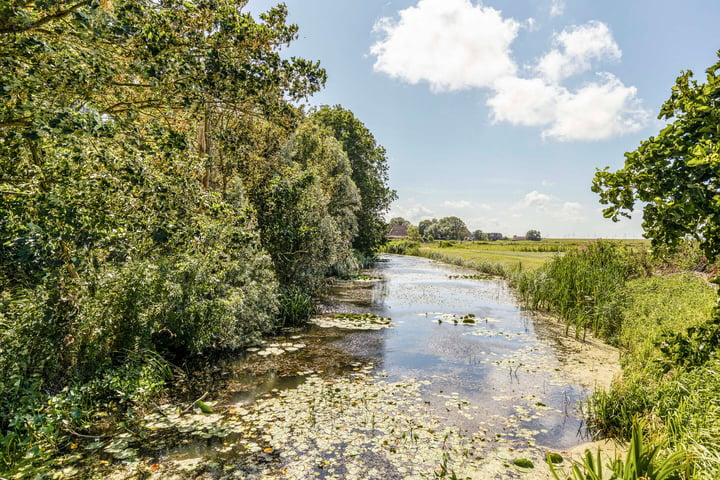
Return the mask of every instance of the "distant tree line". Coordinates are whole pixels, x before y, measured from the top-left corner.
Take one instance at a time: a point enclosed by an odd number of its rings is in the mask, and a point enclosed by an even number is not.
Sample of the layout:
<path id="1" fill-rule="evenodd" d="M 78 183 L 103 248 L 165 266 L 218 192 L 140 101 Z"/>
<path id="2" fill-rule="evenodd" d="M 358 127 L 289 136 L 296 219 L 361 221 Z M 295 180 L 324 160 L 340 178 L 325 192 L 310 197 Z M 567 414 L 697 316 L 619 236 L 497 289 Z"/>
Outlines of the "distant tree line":
<path id="1" fill-rule="evenodd" d="M 424 240 L 428 241 L 437 240 L 468 240 L 481 241 L 498 240 L 502 238 L 507 239 L 504 235 L 498 238 L 498 234 L 489 234 L 481 230 L 476 230 L 471 233 L 462 219 L 455 216 L 452 216 L 439 219 L 428 219 L 420 221 L 417 226 L 412 225 L 409 221 L 401 217 L 394 217 L 388 222 L 389 229 L 396 225 L 402 225 L 407 227 L 408 236 L 414 240 Z M 538 241 L 542 239 L 540 231 L 533 229 L 527 232 L 525 237 L 527 240 Z"/>

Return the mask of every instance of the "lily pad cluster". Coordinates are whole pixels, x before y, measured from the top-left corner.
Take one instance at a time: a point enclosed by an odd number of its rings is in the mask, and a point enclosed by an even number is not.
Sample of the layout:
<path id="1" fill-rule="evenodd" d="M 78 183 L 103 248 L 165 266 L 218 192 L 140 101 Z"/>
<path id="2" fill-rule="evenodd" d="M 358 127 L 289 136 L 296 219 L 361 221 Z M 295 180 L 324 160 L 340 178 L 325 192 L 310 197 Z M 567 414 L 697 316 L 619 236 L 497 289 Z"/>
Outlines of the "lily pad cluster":
<path id="1" fill-rule="evenodd" d="M 482 280 L 486 280 L 490 279 L 497 278 L 492 275 L 488 274 L 466 274 L 464 275 L 448 275 L 449 280 L 450 279 L 461 279 Z"/>
<path id="2" fill-rule="evenodd" d="M 443 313 L 441 314 L 434 314 L 436 323 L 442 323 L 444 322 L 457 324 L 461 323 L 467 325 L 476 325 L 478 321 L 475 314 L 471 313 L 459 316 L 455 314 L 447 313 Z M 431 314 L 425 314 L 426 316 Z"/>
<path id="3" fill-rule="evenodd" d="M 264 348 L 254 347 L 245 350 L 260 356 L 279 355 L 288 352 L 294 352 L 306 347 L 306 343 L 299 342 L 295 343 L 291 342 L 284 342 L 280 343 L 270 343 L 262 346 Z"/>
<path id="4" fill-rule="evenodd" d="M 197 410 L 185 416 L 175 408 L 166 407 L 146 418 L 144 424 L 147 431 L 172 433 L 183 436 L 191 442 L 209 441 L 203 455 L 191 454 L 195 449 L 182 444 L 156 455 L 140 456 L 137 451 L 119 443 L 113 448 L 128 455 L 115 473 L 118 478 L 143 472 L 148 478 L 167 478 L 175 474 L 179 478 L 209 477 L 226 479 L 305 478 L 341 479 L 350 478 L 387 478 L 410 479 L 427 477 L 439 472 L 441 465 L 461 478 L 489 478 L 483 475 L 512 467 L 509 461 L 497 453 L 499 444 L 510 441 L 504 449 L 512 453 L 519 441 L 494 432 L 497 427 L 486 423 L 495 421 L 484 416 L 481 406 L 472 404 L 458 393 L 438 394 L 427 402 L 426 382 L 408 381 L 388 383 L 371 376 L 367 367 L 342 378 L 328 379 L 314 373 L 296 389 L 282 390 L 253 404 L 213 405 L 217 413 L 203 414 Z M 482 426 L 476 431 L 464 431 L 448 420 L 448 415 L 459 415 Z M 523 457 L 540 464 L 545 452 L 535 448 L 523 453 Z M 525 445 L 534 432 L 517 430 Z M 507 428 L 517 429 L 519 419 L 510 416 Z M 445 406 L 443 415 L 427 403 L 438 403 Z"/>
<path id="5" fill-rule="evenodd" d="M 323 316 L 314 318 L 310 321 L 321 328 L 336 328 L 356 330 L 379 330 L 385 328 L 392 328 L 391 318 L 368 313 L 357 314 L 351 313 L 344 313 L 331 316 Z"/>

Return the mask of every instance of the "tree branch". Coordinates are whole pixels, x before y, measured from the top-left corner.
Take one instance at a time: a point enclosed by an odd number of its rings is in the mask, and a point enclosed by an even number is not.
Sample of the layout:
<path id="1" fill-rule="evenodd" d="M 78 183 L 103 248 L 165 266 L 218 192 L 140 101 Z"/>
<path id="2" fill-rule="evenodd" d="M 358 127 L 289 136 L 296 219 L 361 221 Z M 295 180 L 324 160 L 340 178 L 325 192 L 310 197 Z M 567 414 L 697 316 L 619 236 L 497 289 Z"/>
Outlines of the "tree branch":
<path id="1" fill-rule="evenodd" d="M 61 10 L 53 14 L 48 15 L 37 20 L 36 21 L 26 25 L 11 25 L 3 27 L 0 27 L 0 34 L 6 34 L 21 33 L 36 29 L 41 26 L 58 19 L 60 19 L 72 13 L 82 7 L 90 4 L 90 0 L 84 0 L 71 6 L 64 10 Z"/>

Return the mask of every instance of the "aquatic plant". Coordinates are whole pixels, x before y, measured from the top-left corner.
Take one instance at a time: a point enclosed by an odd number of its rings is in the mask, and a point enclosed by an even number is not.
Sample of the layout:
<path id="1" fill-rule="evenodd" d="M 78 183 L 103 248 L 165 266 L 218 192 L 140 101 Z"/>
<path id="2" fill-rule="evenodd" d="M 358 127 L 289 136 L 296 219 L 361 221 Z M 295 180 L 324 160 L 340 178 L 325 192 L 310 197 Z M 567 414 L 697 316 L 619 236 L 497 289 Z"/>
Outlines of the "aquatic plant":
<path id="1" fill-rule="evenodd" d="M 588 330 L 608 340 L 615 341 L 620 331 L 621 319 L 621 310 L 625 295 L 624 285 L 631 271 L 627 259 L 628 254 L 619 243 L 607 241 L 597 241 L 590 244 L 584 249 L 556 257 L 536 271 L 517 271 L 511 278 L 511 285 L 517 289 L 523 301 L 533 309 L 547 310 L 556 313 L 565 319 L 568 328 L 574 327 L 577 336 Z"/>
<path id="2" fill-rule="evenodd" d="M 562 468 L 558 471 L 556 465 L 550 455 L 546 456 L 546 461 L 554 478 L 558 480 L 678 480 L 687 476 L 691 469 L 686 452 L 678 451 L 662 457 L 660 445 L 643 441 L 641 423 L 634 422 L 632 426 L 632 433 L 627 453 L 624 460 L 618 456 L 606 464 L 607 469 L 603 470 L 602 454 L 599 448 L 594 456 L 590 450 L 585 451 L 580 462 L 573 461 L 569 473 L 564 472 Z"/>

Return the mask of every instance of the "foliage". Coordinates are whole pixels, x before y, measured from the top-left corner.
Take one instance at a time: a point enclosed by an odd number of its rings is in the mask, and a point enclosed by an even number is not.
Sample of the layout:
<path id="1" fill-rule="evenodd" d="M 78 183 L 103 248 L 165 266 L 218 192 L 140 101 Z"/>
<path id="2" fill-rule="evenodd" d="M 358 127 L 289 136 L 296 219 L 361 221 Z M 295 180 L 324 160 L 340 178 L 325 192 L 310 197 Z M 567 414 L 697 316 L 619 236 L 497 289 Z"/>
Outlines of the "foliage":
<path id="1" fill-rule="evenodd" d="M 627 259 L 629 255 L 616 243 L 600 240 L 589 244 L 586 248 L 557 257 L 536 271 L 521 272 L 512 279 L 512 284 L 516 287 L 524 302 L 533 308 L 547 310 L 558 313 L 569 325 L 575 325 L 577 334 L 588 328 L 607 339 L 615 340 L 621 328 L 621 309 L 624 293 L 624 284 L 632 272 Z"/>
<path id="2" fill-rule="evenodd" d="M 633 419 L 642 418 L 652 436 L 667 440 L 670 450 L 683 450 L 691 452 L 695 466 L 694 478 L 716 478 L 720 469 L 720 459 L 712 453 L 720 450 L 720 411 L 713 399 L 720 393 L 720 378 L 718 374 L 718 360 L 713 355 L 700 364 L 691 365 L 688 361 L 707 348 L 700 343 L 687 344 L 691 356 L 666 355 L 661 351 L 667 338 L 681 338 L 690 343 L 698 338 L 685 336 L 686 329 L 696 327 L 698 331 L 708 331 L 704 327 L 710 323 L 716 296 L 714 289 L 702 278 L 688 274 L 632 280 L 628 285 L 628 297 L 623 312 L 623 330 L 619 340 L 625 349 L 622 378 L 616 379 L 608 391 L 596 391 L 588 401 L 589 425 L 599 434 L 613 437 L 630 438 Z"/>
<path id="3" fill-rule="evenodd" d="M 286 327 L 298 326 L 305 323 L 315 311 L 315 306 L 313 297 L 298 288 L 289 287 L 285 287 L 280 290 L 279 305 L 279 317 L 281 321 L 281 326 Z"/>
<path id="4" fill-rule="evenodd" d="M 642 142 L 635 151 L 627 153 L 624 167 L 616 172 L 598 171 L 593 182 L 593 191 L 600 194 L 601 203 L 611 205 L 604 210 L 605 216 L 617 221 L 620 216 L 629 216 L 637 201 L 643 202 L 643 226 L 647 236 L 653 240 L 653 246 L 675 247 L 687 235 L 697 239 L 708 258 L 712 260 L 720 251 L 720 199 L 719 192 L 720 156 L 718 102 L 720 98 L 720 80 L 717 75 L 720 68 L 719 61 L 706 71 L 706 83 L 699 83 L 692 79 L 692 71 L 683 72 L 677 79 L 670 98 L 662 107 L 658 118 L 673 121 L 660 131 L 658 135 Z"/>
<path id="5" fill-rule="evenodd" d="M 388 223 L 388 227 L 391 228 L 395 226 L 410 226 L 411 224 L 409 221 L 401 217 L 393 217 Z"/>
<path id="6" fill-rule="evenodd" d="M 200 355 L 247 346 L 280 325 L 300 323 L 312 308 L 310 296 L 326 275 L 358 265 L 352 249 L 360 219 L 374 219 L 394 196 L 388 189 L 384 150 L 356 124 L 359 147 L 335 139 L 331 125 L 319 125 L 302 115 L 302 100 L 322 88 L 326 75 L 317 62 L 280 56 L 280 49 L 296 38 L 297 26 L 286 24 L 287 9 L 283 4 L 261 15 L 258 21 L 243 11 L 245 0 L 187 1 L 120 0 L 79 2 L 17 2 L 0 7 L 0 217 L 0 370 L 0 441 L 3 445 L 2 470 L 16 470 L 24 452 L 67 447 L 61 425 L 76 408 L 83 412 L 104 398 L 129 411 L 161 392 L 168 360 L 182 362 Z M 72 425 L 82 434 L 95 434 L 97 419 L 81 415 Z M 374 192 L 365 212 L 359 210 L 367 192 Z M 357 173 L 366 182 L 360 191 L 353 178 Z"/>
<path id="7" fill-rule="evenodd" d="M 374 136 L 352 112 L 337 105 L 333 107 L 324 106 L 311 114 L 311 119 L 328 130 L 341 144 L 349 159 L 352 171 L 351 177 L 359 191 L 361 208 L 357 213 L 358 232 L 353 241 L 353 248 L 367 254 L 373 253 L 385 242 L 386 228 L 383 217 L 390 205 L 397 197 L 396 192 L 389 188 L 387 157 L 385 149 L 376 143 Z"/>
<path id="8" fill-rule="evenodd" d="M 419 245 L 416 241 L 401 240 L 397 241 L 390 242 L 383 246 L 381 250 L 382 252 L 386 253 L 417 256 L 420 254 Z"/>
<path id="9" fill-rule="evenodd" d="M 487 233 L 486 233 L 481 230 L 475 230 L 473 233 L 473 239 L 476 241 L 488 241 L 488 237 Z"/>
<path id="10" fill-rule="evenodd" d="M 618 457 L 607 464 L 607 470 L 603 470 L 601 454 L 599 450 L 595 456 L 590 451 L 586 450 L 581 462 L 573 462 L 569 475 L 563 473 L 563 476 L 569 480 L 677 480 L 684 478 L 689 466 L 686 453 L 677 451 L 662 458 L 660 444 L 649 444 L 643 441 L 643 436 L 640 425 L 635 421 L 632 428 L 632 433 L 628 451 L 624 460 Z M 556 480 L 562 480 L 555 466 L 548 457 L 547 462 L 553 476 Z"/>
<path id="11" fill-rule="evenodd" d="M 437 240 L 464 240 L 471 235 L 465 224 L 460 218 L 453 216 L 449 217 L 444 217 L 438 220 L 433 219 L 429 225 L 426 224 L 422 229 L 419 228 L 420 234 L 426 236 L 431 236 Z"/>
<path id="12" fill-rule="evenodd" d="M 539 241 L 542 239 L 540 231 L 530 229 L 526 234 L 526 239 L 532 241 Z"/>
<path id="13" fill-rule="evenodd" d="M 250 193 L 258 214 L 258 221 L 264 246 L 272 257 L 281 284 L 288 287 L 299 288 L 307 293 L 312 293 L 318 289 L 324 277 L 337 264 L 352 256 L 351 242 L 358 229 L 355 214 L 359 208 L 358 190 L 350 177 L 350 165 L 341 145 L 323 129 L 309 121 L 299 127 L 282 148 L 275 166 L 268 171 L 270 178 Z"/>

